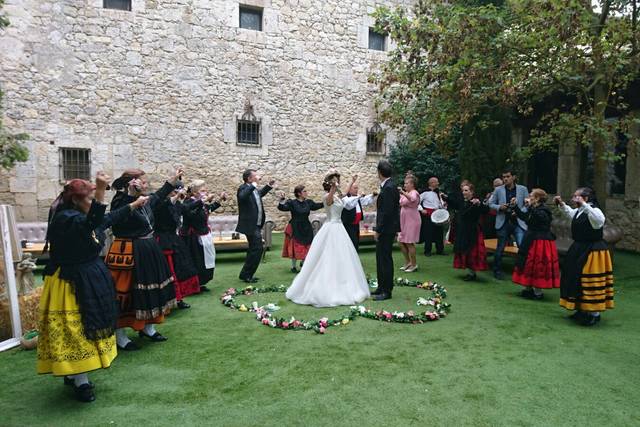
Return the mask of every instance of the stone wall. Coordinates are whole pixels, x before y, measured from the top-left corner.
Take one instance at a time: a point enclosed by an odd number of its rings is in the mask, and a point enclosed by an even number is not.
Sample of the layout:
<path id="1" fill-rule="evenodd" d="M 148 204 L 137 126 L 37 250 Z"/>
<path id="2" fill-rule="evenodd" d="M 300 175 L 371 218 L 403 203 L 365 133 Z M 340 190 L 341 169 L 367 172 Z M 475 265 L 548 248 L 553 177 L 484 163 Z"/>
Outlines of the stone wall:
<path id="1" fill-rule="evenodd" d="M 368 28 L 374 24 L 369 15 L 377 5 L 409 5 L 410 0 L 369 1 L 365 0 L 246 0 L 241 3 L 264 8 L 263 32 L 239 29 L 239 2 L 226 0 L 133 0 L 132 12 L 102 9 L 102 0 L 7 0 L 5 7 L 12 24 L 0 37 L 0 84 L 5 94 L 4 106 L 5 124 L 11 131 L 29 133 L 30 160 L 0 179 L 0 202 L 16 204 L 19 220 L 44 220 L 50 203 L 60 189 L 59 147 L 91 148 L 92 173 L 102 169 L 115 176 L 127 167 L 142 167 L 157 184 L 178 164 L 185 166 L 188 178 L 204 178 L 211 189 L 235 193 L 243 169 L 254 166 L 266 177 L 275 177 L 280 189 L 291 191 L 295 184 L 306 183 L 313 198 L 321 197 L 321 179 L 325 171 L 334 166 L 347 175 L 357 173 L 362 177 L 361 190 L 370 191 L 376 187 L 375 165 L 381 156 L 366 155 L 366 130 L 374 122 L 373 100 L 375 89 L 367 79 L 387 54 L 367 49 Z M 238 146 L 235 142 L 235 119 L 243 114 L 244 101 L 250 100 L 263 127 L 261 147 Z M 287 216 L 275 211 L 275 195 L 265 199 L 270 217 L 284 221 Z M 235 213 L 233 200 L 224 213 Z M 393 143 L 394 135 L 389 132 L 386 143 Z"/>
<path id="2" fill-rule="evenodd" d="M 607 198 L 607 221 L 618 227 L 622 230 L 623 236 L 622 240 L 616 245 L 616 248 L 640 252 L 640 204 L 638 200 L 626 200 L 623 197 Z"/>

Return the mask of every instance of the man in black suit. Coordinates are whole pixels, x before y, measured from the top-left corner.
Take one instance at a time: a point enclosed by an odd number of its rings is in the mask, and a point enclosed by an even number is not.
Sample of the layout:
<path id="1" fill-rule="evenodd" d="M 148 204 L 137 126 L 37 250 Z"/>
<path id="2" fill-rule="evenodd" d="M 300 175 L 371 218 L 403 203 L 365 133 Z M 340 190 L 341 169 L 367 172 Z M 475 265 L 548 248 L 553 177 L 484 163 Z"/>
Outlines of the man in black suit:
<path id="1" fill-rule="evenodd" d="M 239 215 L 236 231 L 245 235 L 248 241 L 248 248 L 245 262 L 239 276 L 240 279 L 247 283 L 255 283 L 258 279 L 253 276 L 259 265 L 263 251 L 262 228 L 265 222 L 265 214 L 262 199 L 273 187 L 276 181 L 272 180 L 268 184 L 259 189 L 257 187 L 260 177 L 254 169 L 246 169 L 243 174 L 243 179 L 244 183 L 238 188 L 237 195 Z"/>
<path id="2" fill-rule="evenodd" d="M 376 261 L 378 288 L 373 293 L 375 300 L 385 300 L 391 298 L 394 284 L 394 268 L 392 254 L 394 238 L 400 229 L 399 207 L 399 192 L 391 178 L 392 172 L 392 168 L 389 162 L 385 160 L 381 160 L 377 167 L 379 179 L 381 183 L 377 203 L 376 225 L 374 229 L 376 242 Z"/>

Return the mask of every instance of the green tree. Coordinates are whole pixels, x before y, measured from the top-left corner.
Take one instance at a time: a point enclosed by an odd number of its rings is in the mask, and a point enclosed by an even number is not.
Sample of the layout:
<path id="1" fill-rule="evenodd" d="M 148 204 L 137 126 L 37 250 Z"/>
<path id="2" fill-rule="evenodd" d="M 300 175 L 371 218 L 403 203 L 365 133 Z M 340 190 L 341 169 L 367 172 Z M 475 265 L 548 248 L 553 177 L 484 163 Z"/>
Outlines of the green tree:
<path id="1" fill-rule="evenodd" d="M 525 117 L 534 113 L 552 96 L 566 101 L 545 110 L 531 134 L 525 156 L 539 150 L 555 149 L 561 144 L 581 144 L 592 147 L 595 159 L 594 176 L 596 191 L 606 195 L 608 161 L 614 160 L 612 135 L 615 127 L 627 133 L 631 118 L 612 122 L 604 120 L 607 109 L 624 115 L 627 109 L 626 90 L 630 81 L 638 78 L 638 0 L 506 0 L 500 3 L 476 1 L 418 0 L 410 17 L 404 9 L 379 8 L 375 14 L 380 30 L 387 31 L 397 44 L 397 49 L 390 53 L 390 60 L 375 78 L 381 90 L 380 105 L 384 107 L 382 118 L 389 125 L 400 128 L 419 117 L 423 124 L 411 128 L 418 133 L 412 138 L 422 144 L 434 142 L 445 151 L 452 132 L 473 123 L 481 129 L 494 125 L 495 112 L 506 109 Z"/>
<path id="2" fill-rule="evenodd" d="M 10 133 L 4 126 L 1 107 L 2 103 L 3 93 L 0 87 L 0 167 L 4 169 L 10 169 L 18 162 L 22 162 L 28 160 L 29 151 L 22 143 L 28 139 L 28 135 L 23 133 L 15 134 Z M 9 21 L 6 15 L 2 10 L 4 4 L 4 0 L 0 0 L 0 34 L 9 25 Z"/>
<path id="3" fill-rule="evenodd" d="M 404 141 L 391 148 L 389 156 L 389 160 L 399 180 L 403 177 L 406 172 L 411 171 L 415 174 L 418 179 L 418 188 L 426 188 L 427 182 L 430 177 L 434 176 L 438 177 L 441 184 L 441 188 L 447 191 L 457 188 L 460 179 L 458 159 L 454 156 L 443 156 L 434 149 L 433 145 L 418 145 Z"/>

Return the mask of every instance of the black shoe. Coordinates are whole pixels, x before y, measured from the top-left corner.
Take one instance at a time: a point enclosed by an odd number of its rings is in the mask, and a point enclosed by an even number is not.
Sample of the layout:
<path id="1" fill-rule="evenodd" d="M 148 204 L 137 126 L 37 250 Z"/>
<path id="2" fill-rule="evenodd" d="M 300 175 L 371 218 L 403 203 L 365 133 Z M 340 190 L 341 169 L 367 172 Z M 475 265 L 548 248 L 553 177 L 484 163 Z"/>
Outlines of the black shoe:
<path id="1" fill-rule="evenodd" d="M 580 311 L 576 311 L 571 315 L 567 318 L 578 322 L 582 322 L 585 317 L 589 315 L 588 314 L 584 312 Z"/>
<path id="2" fill-rule="evenodd" d="M 181 300 L 182 301 L 178 301 L 177 304 L 178 309 L 187 309 L 191 308 L 191 305 Z"/>
<path id="3" fill-rule="evenodd" d="M 293 267 L 292 267 L 290 271 L 292 272 L 290 273 L 298 273 L 298 272 L 297 268 Z"/>
<path id="4" fill-rule="evenodd" d="M 380 293 L 375 295 L 373 299 L 377 301 L 387 300 L 392 298 L 391 294 L 390 293 L 386 293 L 382 292 Z"/>
<path id="5" fill-rule="evenodd" d="M 205 285 L 201 285 L 200 288 L 200 292 L 210 292 L 210 289 Z"/>
<path id="6" fill-rule="evenodd" d="M 141 338 L 144 337 L 149 338 L 151 341 L 156 342 L 160 342 L 167 341 L 167 338 L 162 335 L 158 332 L 151 336 L 148 335 L 142 331 L 139 331 L 139 335 Z"/>
<path id="7" fill-rule="evenodd" d="M 128 351 L 136 351 L 140 349 L 140 347 L 132 341 L 129 341 L 124 347 L 117 345 L 117 348 L 121 350 Z"/>
<path id="8" fill-rule="evenodd" d="M 440 255 L 441 256 L 446 255 L 445 252 L 436 252 L 436 255 Z"/>
<path id="9" fill-rule="evenodd" d="M 425 252 L 424 255 L 428 257 L 430 257 L 432 255 L 429 251 L 429 253 Z"/>
<path id="10" fill-rule="evenodd" d="M 475 281 L 477 278 L 476 274 L 468 274 L 462 278 L 464 279 L 462 280 L 467 281 Z"/>
<path id="11" fill-rule="evenodd" d="M 520 297 L 527 299 L 534 299 L 535 295 L 532 289 L 525 289 L 520 292 Z"/>
<path id="12" fill-rule="evenodd" d="M 382 293 L 382 290 L 380 288 L 376 288 L 376 290 L 370 293 L 373 296 L 378 295 Z"/>
<path id="13" fill-rule="evenodd" d="M 79 401 L 84 402 L 91 402 L 95 400 L 95 395 L 92 387 L 89 383 L 85 383 L 78 387 L 74 387 L 76 397 Z"/>
<path id="14" fill-rule="evenodd" d="M 585 314 L 581 319 L 579 322 L 581 326 L 593 326 L 600 321 L 600 316 L 596 316 L 589 314 Z"/>
<path id="15" fill-rule="evenodd" d="M 255 283 L 259 280 L 255 278 L 249 278 L 247 279 L 242 279 L 242 281 L 245 281 L 243 282 L 250 284 Z"/>
<path id="16" fill-rule="evenodd" d="M 64 378 L 64 385 L 67 386 L 74 386 L 75 388 L 75 383 L 74 379 L 70 378 L 69 379 L 66 375 Z M 94 382 L 93 384 L 90 380 L 88 383 L 92 390 L 93 389 L 95 388 Z"/>
<path id="17" fill-rule="evenodd" d="M 539 294 L 535 294 L 535 292 L 532 299 L 534 300 L 541 301 L 539 300 L 544 300 L 544 295 L 543 293 Z"/>
<path id="18" fill-rule="evenodd" d="M 497 271 L 495 272 L 494 273 L 494 278 L 498 280 L 503 280 L 504 278 L 504 276 L 502 272 L 501 271 Z"/>

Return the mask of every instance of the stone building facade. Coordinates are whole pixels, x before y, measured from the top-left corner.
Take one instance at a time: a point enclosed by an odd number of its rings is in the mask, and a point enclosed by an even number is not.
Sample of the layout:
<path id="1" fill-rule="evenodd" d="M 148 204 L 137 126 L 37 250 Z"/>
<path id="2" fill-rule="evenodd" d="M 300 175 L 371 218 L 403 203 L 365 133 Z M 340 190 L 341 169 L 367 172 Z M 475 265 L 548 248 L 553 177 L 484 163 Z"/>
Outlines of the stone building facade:
<path id="1" fill-rule="evenodd" d="M 321 178 L 330 167 L 361 177 L 361 189 L 374 190 L 376 183 L 375 166 L 395 137 L 387 131 L 381 154 L 367 152 L 367 133 L 377 120 L 372 100 L 376 91 L 367 78 L 386 57 L 386 52 L 370 49 L 372 20 L 370 15 L 378 4 L 409 6 L 409 0 L 133 0 L 128 11 L 104 8 L 108 0 L 6 0 L 5 9 L 12 23 L 0 36 L 0 84 L 4 92 L 4 124 L 13 132 L 28 132 L 30 159 L 0 180 L 0 202 L 16 204 L 20 221 L 45 220 L 49 204 L 59 191 L 65 175 L 63 152 L 74 148 L 89 154 L 91 174 L 103 169 L 115 177 L 125 168 L 140 167 L 157 183 L 177 165 L 185 166 L 187 178 L 204 178 L 211 190 L 235 193 L 245 167 L 257 168 L 265 177 L 278 179 L 278 188 L 291 193 L 295 184 L 306 184 L 313 198 L 321 197 Z M 259 144 L 238 144 L 238 123 L 248 112 L 248 103 L 259 126 Z M 240 28 L 242 10 L 258 13 L 260 29 Z M 284 221 L 287 217 L 275 209 L 276 201 L 274 194 L 265 200 L 270 217 Z M 224 213 L 236 212 L 232 200 Z"/>

